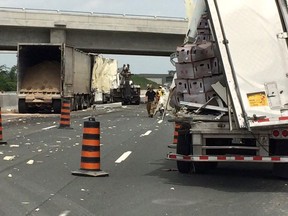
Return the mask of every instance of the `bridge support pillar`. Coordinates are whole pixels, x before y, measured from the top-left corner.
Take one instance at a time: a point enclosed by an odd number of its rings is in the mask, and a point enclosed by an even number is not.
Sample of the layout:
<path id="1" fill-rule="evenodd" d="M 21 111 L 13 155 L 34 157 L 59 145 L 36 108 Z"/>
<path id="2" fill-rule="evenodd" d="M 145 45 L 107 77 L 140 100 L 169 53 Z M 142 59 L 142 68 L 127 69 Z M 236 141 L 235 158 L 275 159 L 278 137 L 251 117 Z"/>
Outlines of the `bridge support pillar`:
<path id="1" fill-rule="evenodd" d="M 66 43 L 66 30 L 64 29 L 51 29 L 50 32 L 50 43 L 53 43 L 51 44 L 56 43 L 56 44 L 59 43 Z"/>

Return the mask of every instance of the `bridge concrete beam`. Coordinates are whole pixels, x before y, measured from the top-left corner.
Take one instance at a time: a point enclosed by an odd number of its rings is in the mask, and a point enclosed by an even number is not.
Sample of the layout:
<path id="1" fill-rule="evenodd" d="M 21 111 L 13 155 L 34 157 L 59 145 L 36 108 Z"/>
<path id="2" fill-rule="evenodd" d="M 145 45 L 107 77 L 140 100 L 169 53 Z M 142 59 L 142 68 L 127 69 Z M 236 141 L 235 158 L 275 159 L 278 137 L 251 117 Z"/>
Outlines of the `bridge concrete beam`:
<path id="1" fill-rule="evenodd" d="M 184 35 L 159 34 L 151 33 L 138 33 L 102 31 L 74 30 L 51 29 L 29 28 L 9 28 L 5 27 L 5 28 L 0 29 L 0 50 L 17 50 L 17 43 L 59 43 L 66 42 L 66 44 L 88 52 L 112 54 L 122 54 L 145 55 L 168 56 L 173 52 L 175 52 L 177 46 L 183 43 Z"/>
<path id="2" fill-rule="evenodd" d="M 62 43 L 66 43 L 66 30 L 62 29 L 51 29 L 50 32 L 50 43 L 55 43 L 53 44 Z"/>

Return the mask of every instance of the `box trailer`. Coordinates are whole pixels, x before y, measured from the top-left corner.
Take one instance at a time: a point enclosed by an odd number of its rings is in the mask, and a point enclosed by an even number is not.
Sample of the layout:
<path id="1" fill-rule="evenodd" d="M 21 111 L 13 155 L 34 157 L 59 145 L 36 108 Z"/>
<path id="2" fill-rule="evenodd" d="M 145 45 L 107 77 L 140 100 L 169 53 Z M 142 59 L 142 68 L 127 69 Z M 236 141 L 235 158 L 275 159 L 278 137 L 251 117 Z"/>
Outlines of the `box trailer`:
<path id="1" fill-rule="evenodd" d="M 17 86 L 18 100 L 18 109 L 19 113 L 23 113 L 32 111 L 49 110 L 59 113 L 61 109 L 61 98 L 69 98 L 71 103 L 72 110 L 82 109 L 90 106 L 93 95 L 91 89 L 91 80 L 92 66 L 93 62 L 91 56 L 72 47 L 62 44 L 26 44 L 18 44 L 18 82 Z"/>

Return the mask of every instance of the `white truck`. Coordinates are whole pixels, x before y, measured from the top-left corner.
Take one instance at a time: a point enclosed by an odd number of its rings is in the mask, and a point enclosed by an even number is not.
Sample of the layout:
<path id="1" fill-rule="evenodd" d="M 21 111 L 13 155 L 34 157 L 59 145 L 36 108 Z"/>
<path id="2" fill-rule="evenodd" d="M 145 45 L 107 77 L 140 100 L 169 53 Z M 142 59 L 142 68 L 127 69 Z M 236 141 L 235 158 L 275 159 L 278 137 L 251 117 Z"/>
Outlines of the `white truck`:
<path id="1" fill-rule="evenodd" d="M 180 126 L 176 152 L 168 153 L 167 159 L 176 160 L 179 172 L 184 173 L 194 172 L 196 173 L 203 172 L 216 167 L 219 162 L 232 162 L 273 163 L 273 170 L 275 175 L 288 178 L 288 52 L 287 43 L 288 33 L 287 2 L 283 0 L 202 0 L 187 0 L 186 4 L 190 6 L 187 10 L 190 14 L 190 25 L 184 44 L 178 47 L 173 59 L 176 69 L 177 77 L 170 103 L 176 110 L 173 121 Z"/>

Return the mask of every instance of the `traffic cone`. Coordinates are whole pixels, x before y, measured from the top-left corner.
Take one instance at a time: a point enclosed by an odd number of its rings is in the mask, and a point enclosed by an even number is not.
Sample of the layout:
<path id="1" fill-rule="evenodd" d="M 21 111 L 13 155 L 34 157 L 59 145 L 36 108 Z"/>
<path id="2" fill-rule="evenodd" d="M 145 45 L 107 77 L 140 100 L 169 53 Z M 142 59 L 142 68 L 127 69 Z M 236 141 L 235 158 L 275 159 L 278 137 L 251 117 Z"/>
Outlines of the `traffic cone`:
<path id="1" fill-rule="evenodd" d="M 175 127 L 174 132 L 173 143 L 167 146 L 170 148 L 176 148 L 176 147 L 178 140 L 179 130 L 181 126 L 181 125 L 175 122 Z"/>
<path id="2" fill-rule="evenodd" d="M 1 108 L 0 106 L 0 145 L 4 145 L 8 143 L 4 141 L 3 142 L 3 138 L 2 129 L 3 131 L 2 124 L 1 109 Z"/>
<path id="3" fill-rule="evenodd" d="M 61 129 L 73 129 L 70 126 L 70 99 L 64 98 L 63 100 L 62 98 L 61 114 L 60 120 L 60 124 L 58 128 Z"/>
<path id="4" fill-rule="evenodd" d="M 100 123 L 95 121 L 95 118 L 89 118 L 88 121 L 84 121 L 83 136 L 82 145 L 81 160 L 80 169 L 77 171 L 73 171 L 72 173 L 73 175 L 88 176 L 98 177 L 101 176 L 108 176 L 109 174 L 105 172 L 100 169 Z"/>

